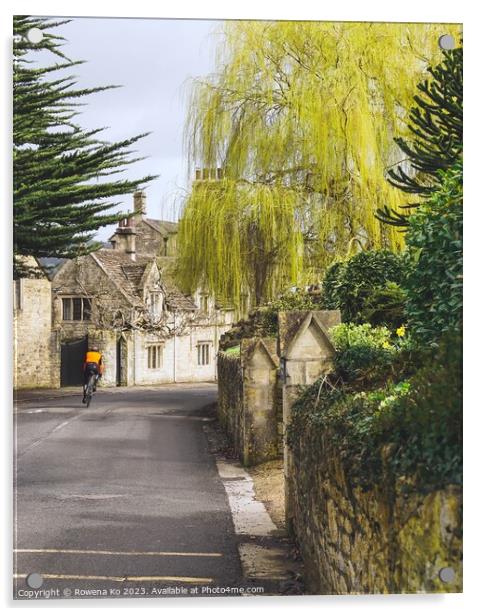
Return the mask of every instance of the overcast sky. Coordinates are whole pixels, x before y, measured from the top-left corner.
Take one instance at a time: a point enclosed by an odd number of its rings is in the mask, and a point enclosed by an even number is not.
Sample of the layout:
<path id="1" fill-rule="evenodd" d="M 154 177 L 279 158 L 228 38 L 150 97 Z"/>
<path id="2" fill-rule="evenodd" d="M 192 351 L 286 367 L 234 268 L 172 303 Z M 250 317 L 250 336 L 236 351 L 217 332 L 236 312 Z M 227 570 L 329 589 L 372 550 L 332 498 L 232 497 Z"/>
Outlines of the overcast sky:
<path id="1" fill-rule="evenodd" d="M 190 81 L 193 77 L 206 75 L 214 70 L 214 51 L 221 23 L 216 21 L 106 18 L 73 18 L 70 23 L 55 30 L 67 39 L 62 51 L 72 60 L 86 60 L 85 64 L 75 67 L 73 71 L 82 87 L 117 84 L 124 87 L 85 97 L 85 106 L 77 121 L 85 128 L 109 127 L 102 133 L 108 141 L 119 140 L 150 131 L 150 135 L 137 143 L 139 154 L 148 158 L 131 166 L 125 175 L 134 179 L 150 174 L 161 176 L 146 187 L 148 217 L 175 220 L 183 196 L 190 180 L 187 176 L 187 162 L 183 150 L 183 135 Z M 111 234 L 113 227 L 100 229 L 98 238 L 104 240 Z M 131 197 L 125 195 L 123 209 L 132 209 Z"/>

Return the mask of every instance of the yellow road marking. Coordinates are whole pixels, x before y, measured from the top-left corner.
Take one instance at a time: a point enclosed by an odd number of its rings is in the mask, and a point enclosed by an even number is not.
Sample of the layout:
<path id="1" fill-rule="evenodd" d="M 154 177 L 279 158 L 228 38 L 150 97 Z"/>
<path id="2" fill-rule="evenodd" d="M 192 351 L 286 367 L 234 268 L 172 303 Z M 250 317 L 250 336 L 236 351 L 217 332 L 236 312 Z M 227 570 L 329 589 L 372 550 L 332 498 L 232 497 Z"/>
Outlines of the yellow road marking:
<path id="1" fill-rule="evenodd" d="M 40 573 L 41 577 L 45 579 L 72 580 L 92 580 L 101 581 L 124 582 L 148 582 L 152 581 L 157 582 L 165 581 L 170 582 L 193 583 L 195 584 L 210 583 L 214 582 L 213 578 L 178 577 L 174 576 L 97 576 L 82 575 L 60 574 L 50 574 Z M 21 578 L 26 579 L 29 574 L 14 574 L 14 578 Z"/>
<path id="2" fill-rule="evenodd" d="M 132 551 L 117 551 L 95 550 L 67 549 L 14 549 L 14 552 L 21 553 L 48 553 L 71 554 L 81 554 L 127 556 L 171 556 L 194 557 L 222 557 L 223 553 L 185 552 L 175 552 L 159 551 L 161 552 L 149 551 L 140 552 Z"/>

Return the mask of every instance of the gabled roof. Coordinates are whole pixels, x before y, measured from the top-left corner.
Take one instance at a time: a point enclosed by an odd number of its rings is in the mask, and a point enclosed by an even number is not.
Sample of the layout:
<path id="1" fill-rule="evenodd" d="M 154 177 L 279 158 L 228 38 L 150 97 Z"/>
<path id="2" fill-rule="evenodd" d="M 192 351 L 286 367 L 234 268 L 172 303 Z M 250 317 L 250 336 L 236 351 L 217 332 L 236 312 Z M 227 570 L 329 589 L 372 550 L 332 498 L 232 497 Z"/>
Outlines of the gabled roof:
<path id="1" fill-rule="evenodd" d="M 334 353 L 335 349 L 326 328 L 315 312 L 309 312 L 301 324 L 299 328 L 287 346 L 286 351 L 286 357 L 291 356 L 291 354 L 296 347 L 298 342 L 308 329 L 308 328 L 313 327 L 324 344 L 325 347 Z"/>
<path id="2" fill-rule="evenodd" d="M 183 293 L 181 291 L 177 286 L 174 279 L 175 273 L 175 267 L 176 261 L 174 257 L 161 257 L 157 256 L 156 260 L 161 276 L 161 284 L 164 290 L 166 302 L 169 308 L 173 310 L 184 311 L 194 311 L 198 309 L 191 296 Z"/>
<path id="3" fill-rule="evenodd" d="M 137 305 L 142 302 L 142 292 L 141 281 L 147 266 L 155 262 L 155 258 L 138 256 L 134 263 L 129 256 L 122 252 L 110 249 L 101 249 L 91 254 L 94 259 L 106 273 L 110 279 L 133 305 Z"/>
<path id="4" fill-rule="evenodd" d="M 40 266 L 43 270 L 48 278 L 52 280 L 55 275 L 60 268 L 68 259 L 53 257 L 42 257 L 38 259 L 38 261 Z"/>
<path id="5" fill-rule="evenodd" d="M 191 297 L 182 293 L 173 283 L 161 277 L 161 285 L 165 294 L 165 300 L 169 310 L 184 311 L 196 311 L 197 307 Z"/>
<path id="6" fill-rule="evenodd" d="M 163 235 L 171 233 L 176 233 L 178 228 L 178 223 L 170 221 L 165 221 L 156 219 L 144 218 L 143 217 L 143 221 L 150 225 L 150 226 Z"/>
<path id="7" fill-rule="evenodd" d="M 271 366 L 271 368 L 279 368 L 279 359 L 276 350 L 276 340 L 272 338 L 265 338 L 256 337 L 252 338 L 245 338 L 241 340 L 241 350 L 242 366 L 249 366 L 256 354 L 260 354 Z"/>
<path id="8" fill-rule="evenodd" d="M 178 227 L 178 223 L 176 222 L 154 219 L 143 217 L 142 222 L 148 225 L 164 237 L 165 236 L 170 234 L 177 233 Z M 117 228 L 109 238 L 109 242 L 115 237 L 117 233 Z M 103 244 L 106 248 L 110 248 L 110 244 Z"/>

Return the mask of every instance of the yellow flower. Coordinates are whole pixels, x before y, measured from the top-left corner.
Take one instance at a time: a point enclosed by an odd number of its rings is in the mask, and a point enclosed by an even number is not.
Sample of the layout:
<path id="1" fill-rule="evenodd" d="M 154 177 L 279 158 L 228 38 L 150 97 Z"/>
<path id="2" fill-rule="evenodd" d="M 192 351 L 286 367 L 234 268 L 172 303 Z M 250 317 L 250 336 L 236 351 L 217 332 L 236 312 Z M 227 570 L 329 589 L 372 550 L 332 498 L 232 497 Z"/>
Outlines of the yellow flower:
<path id="1" fill-rule="evenodd" d="M 401 325 L 403 326 L 399 327 L 396 331 L 396 333 L 399 337 L 403 337 L 405 334 L 405 326 Z"/>
<path id="2" fill-rule="evenodd" d="M 388 341 L 384 341 L 382 345 L 383 348 L 385 349 L 389 349 L 390 347 L 390 345 Z"/>

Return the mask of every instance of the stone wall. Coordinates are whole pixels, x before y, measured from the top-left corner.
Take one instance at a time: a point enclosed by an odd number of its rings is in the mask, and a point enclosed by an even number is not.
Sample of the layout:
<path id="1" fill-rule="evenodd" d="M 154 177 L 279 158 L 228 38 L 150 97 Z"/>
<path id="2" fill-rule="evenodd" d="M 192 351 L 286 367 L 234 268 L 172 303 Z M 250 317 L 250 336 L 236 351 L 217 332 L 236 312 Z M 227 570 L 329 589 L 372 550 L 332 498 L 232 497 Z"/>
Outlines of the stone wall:
<path id="1" fill-rule="evenodd" d="M 13 382 L 15 389 L 45 387 L 50 387 L 54 388 L 59 386 L 59 343 L 57 337 L 52 329 L 52 312 L 51 285 L 46 277 L 39 278 L 25 278 L 14 281 L 14 369 Z"/>
<path id="2" fill-rule="evenodd" d="M 225 430 L 233 447 L 236 456 L 242 459 L 244 448 L 244 418 L 243 401 L 244 397 L 243 378 L 243 373 L 240 356 L 230 355 L 219 351 L 217 362 L 218 380 L 218 416 L 221 424 Z"/>
<path id="3" fill-rule="evenodd" d="M 291 409 L 294 402 L 298 397 L 301 386 L 310 385 L 322 375 L 331 371 L 335 350 L 331 341 L 330 329 L 341 322 L 340 310 L 321 310 L 319 311 L 298 311 L 280 312 L 278 316 L 279 327 L 278 340 L 278 351 L 280 356 L 281 366 L 283 421 L 284 430 L 289 425 L 291 418 Z M 294 476 L 291 450 L 284 438 L 285 511 L 287 530 L 293 531 L 293 506 Z"/>
<path id="4" fill-rule="evenodd" d="M 160 233 L 147 223 L 142 220 L 138 222 L 137 221 L 135 226 L 136 236 L 136 250 L 138 254 L 143 254 L 156 256 L 160 255 L 164 256 L 164 243 Z M 170 256 L 173 253 L 167 252 Z M 170 247 L 168 242 L 168 244 L 168 250 Z"/>
<path id="5" fill-rule="evenodd" d="M 218 358 L 218 400 L 220 421 L 225 428 L 232 443 L 236 454 L 245 465 L 251 465 L 279 457 L 282 450 L 282 432 L 279 388 L 277 379 L 279 362 L 276 353 L 276 340 L 267 338 L 242 339 L 239 356 L 219 352 Z"/>
<path id="6" fill-rule="evenodd" d="M 375 489 L 364 491 L 353 485 L 343 471 L 336 449 L 330 446 L 330 435 L 305 434 L 300 436 L 300 441 L 293 458 L 293 529 L 305 563 L 306 581 L 309 591 L 316 594 L 438 592 L 460 592 L 462 588 L 461 492 L 456 485 L 426 494 L 407 492 L 401 483 L 387 475 L 384 482 Z M 449 583 L 442 581 L 440 571 L 450 567 L 455 573 L 455 579 Z"/>

